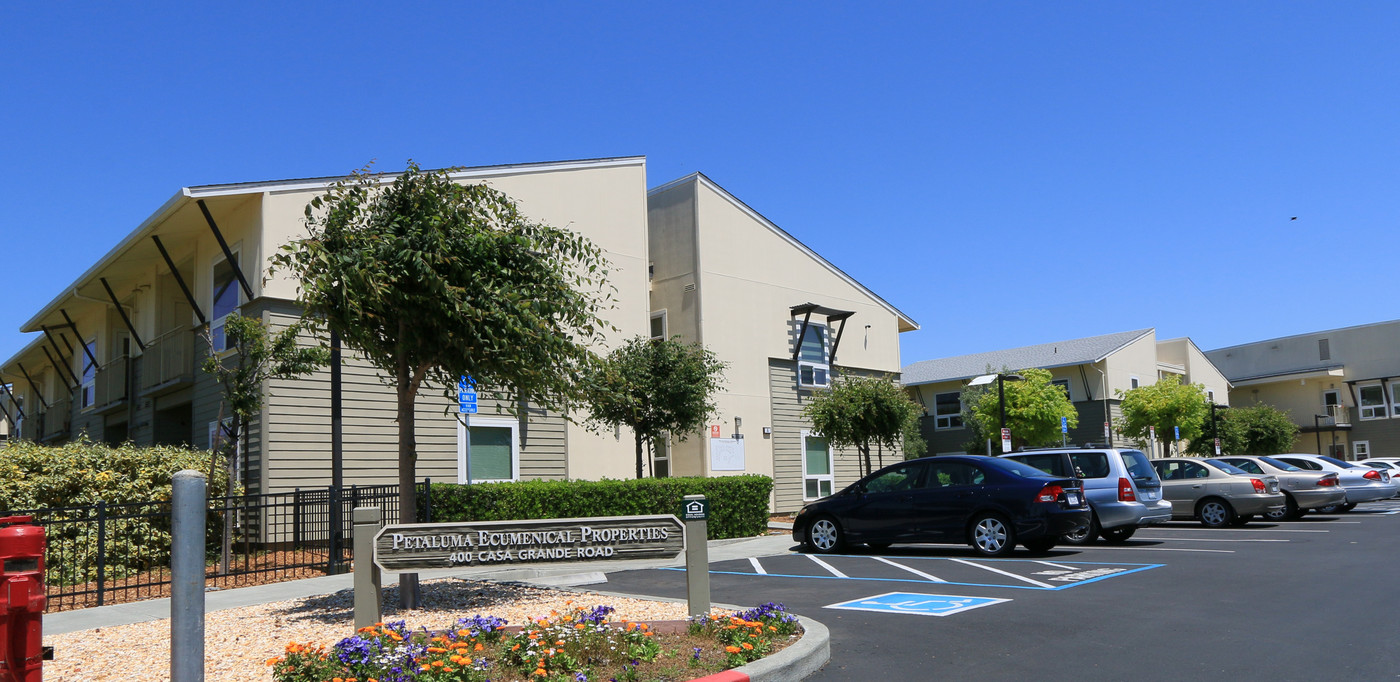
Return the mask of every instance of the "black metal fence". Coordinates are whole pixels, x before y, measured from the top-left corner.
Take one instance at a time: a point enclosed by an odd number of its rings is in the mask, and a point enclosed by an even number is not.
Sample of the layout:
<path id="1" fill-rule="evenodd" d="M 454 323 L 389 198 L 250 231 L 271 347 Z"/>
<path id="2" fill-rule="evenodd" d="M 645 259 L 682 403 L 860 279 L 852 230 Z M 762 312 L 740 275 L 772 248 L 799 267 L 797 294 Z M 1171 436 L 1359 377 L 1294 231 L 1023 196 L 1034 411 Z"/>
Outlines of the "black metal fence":
<path id="1" fill-rule="evenodd" d="M 222 589 L 344 572 L 352 559 L 352 509 L 361 506 L 379 506 L 387 523 L 399 519 L 398 485 L 304 488 L 290 492 L 223 497 L 210 499 L 206 541 L 207 585 Z M 171 503 L 162 501 L 7 511 L 3 515 L 29 515 L 45 527 L 48 545 L 45 560 L 49 612 L 169 596 Z M 426 480 L 418 485 L 418 521 L 431 520 L 430 485 Z"/>

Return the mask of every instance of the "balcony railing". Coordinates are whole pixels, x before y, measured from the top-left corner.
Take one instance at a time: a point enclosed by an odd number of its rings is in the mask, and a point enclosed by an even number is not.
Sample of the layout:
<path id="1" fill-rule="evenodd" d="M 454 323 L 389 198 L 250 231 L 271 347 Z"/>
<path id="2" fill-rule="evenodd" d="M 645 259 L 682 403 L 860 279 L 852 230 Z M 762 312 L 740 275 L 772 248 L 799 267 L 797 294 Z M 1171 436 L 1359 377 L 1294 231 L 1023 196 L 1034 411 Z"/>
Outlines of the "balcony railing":
<path id="1" fill-rule="evenodd" d="M 141 388 L 143 392 L 162 387 L 177 386 L 193 380 L 196 345 L 196 335 L 186 328 L 167 332 L 157 337 L 147 344 L 144 351 L 141 376 Z"/>
<path id="2" fill-rule="evenodd" d="M 68 435 L 70 429 L 72 406 L 71 400 L 66 397 L 49 402 L 47 410 L 40 417 L 40 439 L 45 440 Z"/>
<path id="3" fill-rule="evenodd" d="M 122 356 L 98 368 L 95 377 L 95 394 L 93 408 L 100 410 L 122 403 L 128 398 L 128 373 L 129 361 L 127 356 Z"/>
<path id="4" fill-rule="evenodd" d="M 1338 427 L 1343 427 L 1350 426 L 1352 422 L 1350 414 L 1350 409 L 1345 405 L 1329 404 L 1324 406 L 1325 412 L 1329 419 L 1329 425 L 1334 425 Z"/>

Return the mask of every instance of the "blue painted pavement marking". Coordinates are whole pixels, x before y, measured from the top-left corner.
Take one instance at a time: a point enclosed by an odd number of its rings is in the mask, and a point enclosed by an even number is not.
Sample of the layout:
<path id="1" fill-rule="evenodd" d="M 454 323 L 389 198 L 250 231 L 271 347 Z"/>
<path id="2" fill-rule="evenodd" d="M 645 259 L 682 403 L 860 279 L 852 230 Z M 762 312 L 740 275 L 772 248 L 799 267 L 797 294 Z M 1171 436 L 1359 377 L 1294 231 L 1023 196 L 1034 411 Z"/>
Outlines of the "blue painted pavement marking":
<path id="1" fill-rule="evenodd" d="M 900 592 L 892 592 L 884 594 L 829 605 L 824 608 L 836 609 L 936 616 L 946 616 L 973 609 L 1009 601 L 1009 599 L 944 595 L 935 595 Z"/>
<path id="2" fill-rule="evenodd" d="M 826 575 L 774 572 L 771 566 L 758 565 L 755 571 L 711 570 L 709 574 L 828 580 L 843 580 L 992 587 L 1048 591 L 1056 591 L 1162 567 L 1166 564 L 1070 561 L 1060 560 L 1053 562 L 1039 560 L 896 556 L 890 558 L 905 565 L 899 567 L 912 571 L 908 564 L 935 566 L 963 566 L 964 576 L 955 576 L 940 568 L 929 568 L 927 573 L 919 573 L 927 579 L 859 575 L 862 571 L 859 565 L 852 567 L 850 560 L 870 560 L 873 567 L 883 560 L 879 557 L 856 555 L 837 555 L 843 560 L 842 571 Z M 680 567 L 659 569 L 683 571 Z M 770 558 L 762 558 L 750 562 L 765 561 Z M 801 557 L 807 555 L 786 555 L 790 557 Z"/>

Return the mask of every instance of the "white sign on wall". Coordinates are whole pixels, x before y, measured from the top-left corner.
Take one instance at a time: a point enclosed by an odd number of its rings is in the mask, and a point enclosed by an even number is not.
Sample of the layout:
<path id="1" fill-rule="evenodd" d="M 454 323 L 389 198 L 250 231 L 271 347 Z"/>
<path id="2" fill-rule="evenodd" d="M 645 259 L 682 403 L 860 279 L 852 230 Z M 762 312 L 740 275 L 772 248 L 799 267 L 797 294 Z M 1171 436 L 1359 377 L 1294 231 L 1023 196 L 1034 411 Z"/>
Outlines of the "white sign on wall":
<path id="1" fill-rule="evenodd" d="M 735 438 L 709 438 L 710 454 L 710 470 L 715 471 L 745 471 L 745 456 L 743 439 Z"/>

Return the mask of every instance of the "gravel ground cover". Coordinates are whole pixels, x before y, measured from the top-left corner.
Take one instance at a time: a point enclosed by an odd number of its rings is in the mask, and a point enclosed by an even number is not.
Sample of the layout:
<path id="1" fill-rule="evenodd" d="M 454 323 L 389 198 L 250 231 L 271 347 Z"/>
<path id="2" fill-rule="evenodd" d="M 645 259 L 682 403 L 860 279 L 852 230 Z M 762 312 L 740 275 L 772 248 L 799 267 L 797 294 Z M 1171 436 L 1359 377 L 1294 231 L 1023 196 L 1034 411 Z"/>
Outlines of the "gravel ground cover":
<path id="1" fill-rule="evenodd" d="M 353 633 L 353 592 L 346 589 L 333 594 L 206 613 L 206 681 L 211 682 L 242 682 L 272 679 L 266 660 L 281 655 L 289 642 L 316 642 L 329 646 Z M 567 610 L 569 605 L 609 605 L 616 609 L 612 620 L 650 621 L 686 619 L 686 604 L 627 598 L 583 592 L 458 579 L 445 579 L 422 582 L 423 608 L 400 612 L 396 586 L 384 591 L 385 618 L 404 619 L 413 627 L 444 628 L 463 616 L 484 615 L 501 617 L 513 624 Z M 44 664 L 46 681 L 169 680 L 169 619 L 47 636 L 44 643 L 55 647 L 55 659 Z M 711 613 L 722 614 L 727 611 L 715 608 Z"/>

